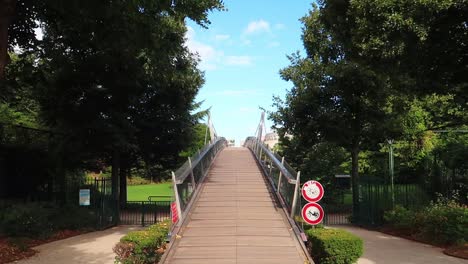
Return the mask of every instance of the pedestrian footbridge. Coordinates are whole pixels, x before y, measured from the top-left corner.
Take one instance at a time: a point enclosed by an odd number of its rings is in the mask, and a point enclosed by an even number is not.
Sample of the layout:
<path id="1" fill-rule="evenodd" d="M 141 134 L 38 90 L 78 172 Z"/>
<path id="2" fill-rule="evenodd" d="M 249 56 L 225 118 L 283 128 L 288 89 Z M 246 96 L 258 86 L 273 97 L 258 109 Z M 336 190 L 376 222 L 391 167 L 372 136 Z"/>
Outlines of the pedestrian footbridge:
<path id="1" fill-rule="evenodd" d="M 299 176 L 278 156 L 272 152 L 256 138 L 249 138 L 243 147 L 227 147 L 227 141 L 221 138 L 211 144 L 194 157 L 189 159 L 173 176 L 176 198 L 175 214 L 179 216 L 172 228 L 169 246 L 160 263 L 183 264 L 266 263 L 270 264 L 307 263 L 311 262 L 304 244 L 301 224 L 297 222 L 300 200 L 297 196 L 299 184 Z"/>

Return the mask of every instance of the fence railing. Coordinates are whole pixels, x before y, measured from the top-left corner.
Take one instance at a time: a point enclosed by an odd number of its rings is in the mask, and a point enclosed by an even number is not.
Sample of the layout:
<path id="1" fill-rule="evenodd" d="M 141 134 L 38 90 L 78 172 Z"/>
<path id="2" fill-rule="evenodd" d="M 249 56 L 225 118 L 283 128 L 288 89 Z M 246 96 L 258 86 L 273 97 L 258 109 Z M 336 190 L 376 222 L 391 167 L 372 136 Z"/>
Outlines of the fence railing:
<path id="1" fill-rule="evenodd" d="M 175 201 L 176 203 L 179 219 L 178 223 L 182 223 L 187 213 L 188 213 L 189 205 L 197 189 L 207 173 L 212 162 L 220 150 L 221 151 L 227 144 L 226 138 L 217 138 L 212 143 L 207 145 L 192 157 L 189 157 L 187 161 L 176 171 L 172 173 L 172 177 L 174 188 Z"/>
<path id="2" fill-rule="evenodd" d="M 120 224 L 125 224 L 132 225 L 139 224 L 145 226 L 166 220 L 170 218 L 170 201 L 127 201 L 124 206 L 120 207 Z"/>
<path id="3" fill-rule="evenodd" d="M 271 151 L 265 144 L 254 137 L 250 137 L 245 140 L 244 146 L 249 148 L 253 153 L 261 165 L 271 185 L 288 213 L 289 219 L 294 224 L 293 228 L 296 234 L 297 235 L 303 237 L 303 226 L 301 211 L 303 201 L 302 201 L 299 189 L 300 189 L 300 171 L 296 171 L 288 164 L 284 158 Z"/>

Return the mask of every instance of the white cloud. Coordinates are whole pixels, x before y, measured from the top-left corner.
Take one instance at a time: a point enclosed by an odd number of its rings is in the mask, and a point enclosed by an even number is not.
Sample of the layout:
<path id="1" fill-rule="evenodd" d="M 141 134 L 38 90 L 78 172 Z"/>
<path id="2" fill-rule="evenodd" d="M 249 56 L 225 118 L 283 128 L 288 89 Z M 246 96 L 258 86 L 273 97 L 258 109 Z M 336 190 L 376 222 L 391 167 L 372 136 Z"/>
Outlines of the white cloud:
<path id="1" fill-rule="evenodd" d="M 192 27 L 187 27 L 186 37 L 186 45 L 189 50 L 200 58 L 199 68 L 202 70 L 214 70 L 218 68 L 223 65 L 234 66 L 246 66 L 252 64 L 252 58 L 248 56 L 229 56 L 225 55 L 223 51 L 219 50 L 212 46 L 204 43 L 196 39 L 196 33 Z M 224 36 L 220 38 L 228 39 L 231 36 L 227 35 L 222 35 Z"/>
<path id="2" fill-rule="evenodd" d="M 266 32 L 270 32 L 270 24 L 266 21 L 262 19 L 259 20 L 250 22 L 247 27 L 244 31 L 245 34 L 250 34 Z"/>
<path id="3" fill-rule="evenodd" d="M 215 40 L 220 41 L 228 40 L 230 37 L 230 35 L 224 34 L 220 34 L 215 36 Z"/>
<path id="4" fill-rule="evenodd" d="M 215 49 L 215 48 L 211 46 L 198 41 L 195 38 L 196 34 L 193 28 L 189 26 L 187 30 L 185 38 L 186 38 L 186 45 L 190 51 L 198 55 L 201 61 L 200 64 L 200 68 L 203 70 L 213 70 L 217 68 L 217 64 L 224 53 Z"/>
<path id="5" fill-rule="evenodd" d="M 277 30 L 281 30 L 286 29 L 286 26 L 285 25 L 281 23 L 276 23 L 278 24 L 275 24 L 274 28 Z"/>
<path id="6" fill-rule="evenodd" d="M 268 47 L 276 47 L 280 46 L 280 43 L 277 41 L 272 41 L 274 42 L 270 42 L 268 45 Z"/>
<path id="7" fill-rule="evenodd" d="M 248 56 L 226 56 L 225 63 L 228 65 L 251 65 L 252 63 L 252 58 Z"/>

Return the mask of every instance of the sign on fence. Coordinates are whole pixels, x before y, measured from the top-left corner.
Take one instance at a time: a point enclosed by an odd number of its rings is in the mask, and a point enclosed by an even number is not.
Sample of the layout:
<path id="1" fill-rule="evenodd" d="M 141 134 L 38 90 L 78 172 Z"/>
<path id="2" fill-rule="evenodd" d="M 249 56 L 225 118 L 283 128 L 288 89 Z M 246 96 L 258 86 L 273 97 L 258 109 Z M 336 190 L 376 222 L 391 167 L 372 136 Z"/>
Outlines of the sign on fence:
<path id="1" fill-rule="evenodd" d="M 79 205 L 82 206 L 89 206 L 90 204 L 90 189 L 80 189 L 79 192 Z"/>
<path id="2" fill-rule="evenodd" d="M 309 201 L 309 203 L 305 205 L 302 209 L 301 213 L 303 220 L 307 223 L 311 225 L 316 225 L 323 221 L 324 215 L 324 210 L 320 205 L 316 203 L 322 199 L 324 195 L 324 189 L 322 185 L 317 181 L 307 181 L 302 187 L 302 195 L 305 200 Z"/>
<path id="3" fill-rule="evenodd" d="M 172 202 L 171 205 L 171 215 L 172 223 L 176 223 L 178 220 L 179 219 L 178 214 L 177 206 L 176 202 Z"/>

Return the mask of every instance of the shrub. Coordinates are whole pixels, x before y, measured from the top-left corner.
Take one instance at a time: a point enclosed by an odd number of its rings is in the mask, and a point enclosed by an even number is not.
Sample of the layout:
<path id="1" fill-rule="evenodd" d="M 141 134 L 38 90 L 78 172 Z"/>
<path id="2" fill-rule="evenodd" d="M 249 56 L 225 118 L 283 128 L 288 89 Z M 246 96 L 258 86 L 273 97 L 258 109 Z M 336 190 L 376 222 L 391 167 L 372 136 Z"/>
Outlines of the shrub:
<path id="1" fill-rule="evenodd" d="M 358 237 L 344 230 L 338 229 L 329 229 L 322 228 L 318 229 L 310 229 L 305 232 L 307 234 L 311 243 L 311 249 L 310 253 L 316 263 L 320 264 L 342 264 L 355 263 L 362 254 L 363 252 L 363 241 Z"/>
<path id="2" fill-rule="evenodd" d="M 2 231 L 5 235 L 15 237 L 21 237 L 44 238 L 50 235 L 53 230 L 53 226 L 50 220 L 53 208 L 48 207 L 46 204 L 34 203 L 29 203 L 27 204 L 19 204 L 5 209 L 0 220 L 0 223 L 2 227 Z"/>
<path id="3" fill-rule="evenodd" d="M 150 180 L 142 177 L 136 176 L 134 176 L 130 178 L 127 178 L 127 184 L 130 185 L 141 185 L 154 183 Z"/>
<path id="4" fill-rule="evenodd" d="M 458 204 L 453 201 L 440 201 L 432 203 L 422 211 L 424 218 L 422 223 L 420 226 L 420 234 L 426 239 L 432 240 L 433 242 L 443 244 L 463 244 L 468 241 L 468 208 Z"/>
<path id="5" fill-rule="evenodd" d="M 410 231 L 410 234 L 423 239 L 426 241 L 438 244 L 462 244 L 468 241 L 468 208 L 453 201 L 445 199 L 438 199 L 438 201 L 418 211 L 411 211 L 397 205 L 394 210 L 385 212 L 384 217 L 388 224 L 398 229 L 404 229 Z"/>
<path id="6" fill-rule="evenodd" d="M 165 242 L 169 229 L 169 222 L 161 222 L 141 231 L 136 231 L 128 233 L 126 236 L 122 237 L 119 243 L 117 243 L 113 250 L 116 254 L 116 263 L 129 264 L 141 264 L 158 263 L 165 249 Z"/>
<path id="7" fill-rule="evenodd" d="M 8 236 L 15 237 L 46 238 L 50 236 L 54 231 L 66 229 L 74 229 L 91 228 L 95 226 L 95 217 L 92 211 L 86 208 L 82 208 L 77 206 L 70 206 L 60 207 L 51 203 L 26 203 L 22 204 L 16 204 L 3 208 L 0 217 L 0 232 Z"/>
<path id="8" fill-rule="evenodd" d="M 94 228 L 96 224 L 96 216 L 94 212 L 88 208 L 68 205 L 61 208 L 57 212 L 53 217 L 53 221 L 55 229 L 72 229 L 70 230 L 83 229 Z"/>
<path id="9" fill-rule="evenodd" d="M 414 213 L 403 207 L 399 205 L 396 205 L 394 209 L 389 211 L 384 212 L 384 220 L 391 225 L 396 228 L 401 229 L 410 229 L 414 227 Z"/>

